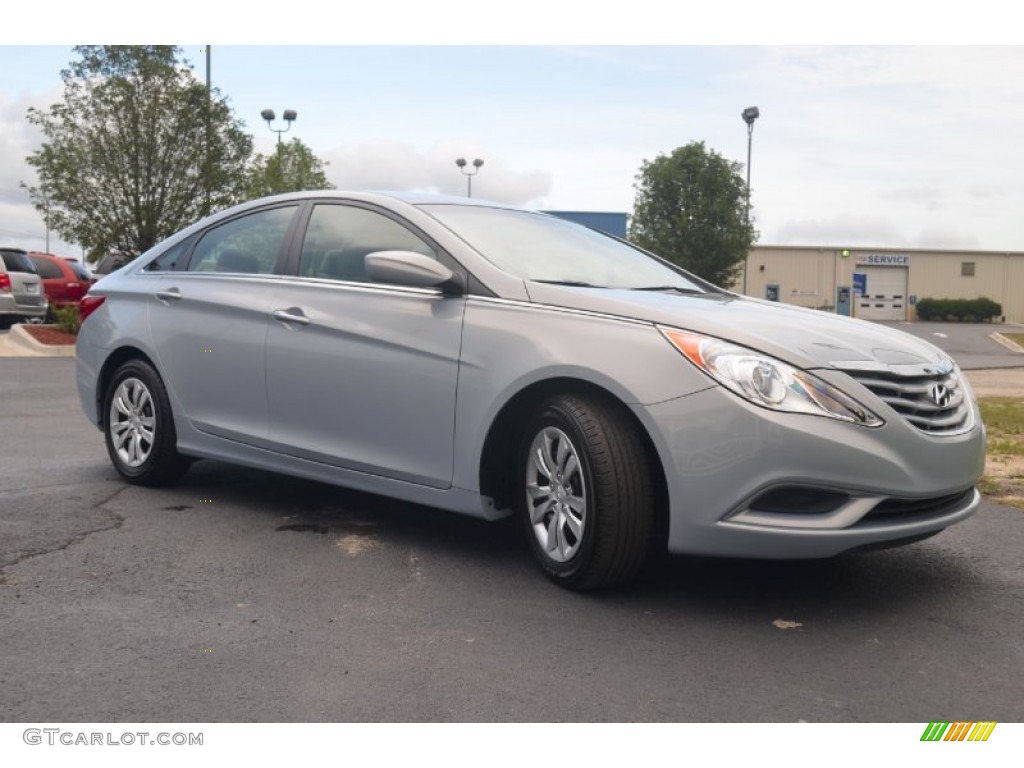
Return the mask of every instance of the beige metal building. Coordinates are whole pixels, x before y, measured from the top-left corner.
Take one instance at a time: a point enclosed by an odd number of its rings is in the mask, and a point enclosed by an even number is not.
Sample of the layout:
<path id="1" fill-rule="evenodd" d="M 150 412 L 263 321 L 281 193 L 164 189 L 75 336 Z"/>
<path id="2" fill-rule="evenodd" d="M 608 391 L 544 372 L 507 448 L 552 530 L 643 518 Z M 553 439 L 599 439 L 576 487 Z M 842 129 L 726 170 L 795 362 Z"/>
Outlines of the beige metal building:
<path id="1" fill-rule="evenodd" d="M 758 245 L 752 249 L 748 260 L 747 295 L 876 320 L 913 320 L 916 301 L 925 298 L 988 298 L 1000 303 L 1006 320 L 1024 323 L 1024 252 L 954 251 L 878 248 L 842 248 L 807 246 L 778 246 Z M 742 272 L 733 290 L 742 290 Z"/>

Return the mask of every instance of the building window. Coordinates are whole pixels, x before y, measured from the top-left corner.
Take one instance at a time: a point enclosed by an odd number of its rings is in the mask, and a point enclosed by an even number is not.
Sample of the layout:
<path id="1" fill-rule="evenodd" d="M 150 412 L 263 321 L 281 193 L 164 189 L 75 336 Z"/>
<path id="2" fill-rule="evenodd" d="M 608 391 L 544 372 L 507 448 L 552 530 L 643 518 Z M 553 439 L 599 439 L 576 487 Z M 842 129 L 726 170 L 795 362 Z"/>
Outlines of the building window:
<path id="1" fill-rule="evenodd" d="M 961 262 L 961 276 L 975 276 L 975 262 Z"/>

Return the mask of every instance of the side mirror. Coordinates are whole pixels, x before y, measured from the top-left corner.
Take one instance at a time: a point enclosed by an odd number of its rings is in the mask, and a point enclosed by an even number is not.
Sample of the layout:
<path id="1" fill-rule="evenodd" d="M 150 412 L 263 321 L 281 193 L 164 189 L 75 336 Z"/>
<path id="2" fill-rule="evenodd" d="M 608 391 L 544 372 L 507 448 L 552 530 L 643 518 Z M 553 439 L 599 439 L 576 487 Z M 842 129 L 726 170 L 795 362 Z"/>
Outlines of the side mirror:
<path id="1" fill-rule="evenodd" d="M 427 288 L 432 287 L 440 288 L 446 295 L 463 295 L 466 290 L 465 279 L 461 274 L 457 274 L 433 258 L 410 251 L 395 251 L 373 252 L 365 256 L 366 272 L 371 281 L 413 287 Z"/>

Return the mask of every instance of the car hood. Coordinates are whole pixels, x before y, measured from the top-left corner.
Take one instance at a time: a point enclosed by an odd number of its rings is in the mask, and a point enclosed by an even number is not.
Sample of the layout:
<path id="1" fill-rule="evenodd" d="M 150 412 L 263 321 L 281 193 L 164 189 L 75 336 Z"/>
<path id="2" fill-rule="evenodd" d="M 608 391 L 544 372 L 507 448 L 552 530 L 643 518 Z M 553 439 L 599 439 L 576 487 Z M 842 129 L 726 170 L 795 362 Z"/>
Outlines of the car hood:
<path id="1" fill-rule="evenodd" d="M 948 355 L 929 343 L 889 327 L 815 310 L 727 294 L 682 294 L 666 292 L 574 287 L 528 282 L 527 289 L 532 302 L 632 318 L 698 332 L 763 351 L 799 367 L 874 368 L 929 365 L 948 359 Z"/>

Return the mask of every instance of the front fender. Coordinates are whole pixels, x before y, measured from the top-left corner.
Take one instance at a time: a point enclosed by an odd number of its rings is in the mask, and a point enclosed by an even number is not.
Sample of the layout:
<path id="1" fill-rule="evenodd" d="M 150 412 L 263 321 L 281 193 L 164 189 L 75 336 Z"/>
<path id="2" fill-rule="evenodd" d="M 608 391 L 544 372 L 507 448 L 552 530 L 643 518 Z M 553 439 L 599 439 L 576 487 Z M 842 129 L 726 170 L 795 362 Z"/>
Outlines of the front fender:
<path id="1" fill-rule="evenodd" d="M 649 405 L 680 397 L 714 386 L 711 380 L 687 362 L 652 324 L 587 312 L 498 300 L 472 298 L 467 302 L 459 373 L 455 441 L 454 486 L 479 491 L 479 467 L 485 441 L 491 425 L 507 403 L 526 388 L 551 379 L 570 378 L 601 387 L 627 405 Z"/>

